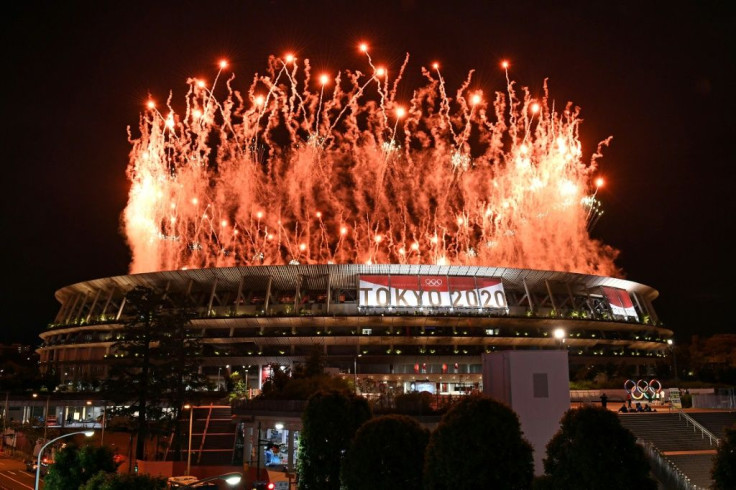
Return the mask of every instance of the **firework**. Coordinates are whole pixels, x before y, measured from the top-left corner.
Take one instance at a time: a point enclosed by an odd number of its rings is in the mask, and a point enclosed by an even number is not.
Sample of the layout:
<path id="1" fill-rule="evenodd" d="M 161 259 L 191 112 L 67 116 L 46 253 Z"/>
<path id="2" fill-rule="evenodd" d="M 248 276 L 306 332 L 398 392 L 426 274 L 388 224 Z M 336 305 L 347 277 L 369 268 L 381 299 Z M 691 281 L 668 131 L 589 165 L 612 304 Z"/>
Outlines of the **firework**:
<path id="1" fill-rule="evenodd" d="M 570 104 L 556 111 L 544 82 L 542 96 L 536 99 L 526 87 L 518 89 L 507 75 L 507 87 L 489 97 L 473 84 L 472 71 L 451 97 L 438 64 L 420 70 L 425 82 L 406 101 L 397 98 L 399 84 L 408 67 L 409 56 L 392 77 L 387 68 L 374 63 L 365 44 L 360 47 L 367 59 L 367 71 L 347 70 L 334 74 L 313 74 L 308 60 L 301 61 L 290 55 L 269 58 L 265 74 L 257 74 L 240 90 L 233 74 L 219 87 L 228 65 L 223 61 L 212 84 L 190 78 L 183 111 L 174 111 L 171 101 L 161 110 L 151 101 L 140 117 L 139 133 L 129 135 L 132 146 L 128 171 L 131 187 L 123 228 L 132 251 L 131 272 L 244 265 L 337 263 L 489 265 L 616 275 L 615 250 L 591 238 L 589 232 L 602 213 L 593 180 L 604 140 L 586 163 L 579 138 L 579 109 Z"/>

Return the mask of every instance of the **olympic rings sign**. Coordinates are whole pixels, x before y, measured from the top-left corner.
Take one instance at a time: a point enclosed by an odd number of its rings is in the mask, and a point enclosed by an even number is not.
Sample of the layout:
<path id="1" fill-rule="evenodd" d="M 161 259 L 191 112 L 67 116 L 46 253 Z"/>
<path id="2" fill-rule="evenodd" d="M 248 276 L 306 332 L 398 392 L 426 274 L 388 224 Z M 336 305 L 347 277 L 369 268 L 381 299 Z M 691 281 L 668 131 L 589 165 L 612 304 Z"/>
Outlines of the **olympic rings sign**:
<path id="1" fill-rule="evenodd" d="M 627 393 L 630 394 L 633 399 L 640 400 L 645 397 L 650 400 L 656 397 L 656 395 L 662 391 L 662 386 L 660 380 L 654 379 L 648 381 L 640 379 L 636 382 L 629 378 L 624 384 L 624 388 Z"/>
<path id="2" fill-rule="evenodd" d="M 425 286 L 434 287 L 441 287 L 443 282 L 442 279 L 435 279 L 425 278 L 424 281 Z"/>

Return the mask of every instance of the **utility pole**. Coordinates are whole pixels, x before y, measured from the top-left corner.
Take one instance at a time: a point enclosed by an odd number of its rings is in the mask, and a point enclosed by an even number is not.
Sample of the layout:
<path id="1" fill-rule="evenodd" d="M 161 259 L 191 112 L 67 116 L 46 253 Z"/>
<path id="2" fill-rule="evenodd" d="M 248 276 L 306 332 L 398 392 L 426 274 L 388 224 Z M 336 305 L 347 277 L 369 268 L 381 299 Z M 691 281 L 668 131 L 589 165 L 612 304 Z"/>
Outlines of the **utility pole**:
<path id="1" fill-rule="evenodd" d="M 669 339 L 668 338 L 667 343 L 670 348 L 670 351 L 672 355 L 673 359 L 673 368 L 674 382 L 678 382 L 679 381 L 677 365 L 676 358 L 676 347 L 674 342 L 673 339 Z"/>
<path id="2" fill-rule="evenodd" d="M 100 446 L 101 448 L 104 444 L 104 439 L 106 420 L 106 401 L 107 400 L 103 401 L 103 412 L 102 416 L 101 433 Z"/>
<path id="3" fill-rule="evenodd" d="M 4 451 L 5 439 L 5 435 L 7 428 L 8 407 L 9 397 L 9 392 L 6 392 L 5 405 L 4 404 L 3 419 L 3 424 L 2 443 L 1 441 L 0 446 Z"/>
<path id="4" fill-rule="evenodd" d="M 49 408 L 49 403 L 51 395 L 49 393 L 47 396 L 44 415 L 44 434 L 43 436 L 45 442 L 47 439 L 48 416 Z"/>

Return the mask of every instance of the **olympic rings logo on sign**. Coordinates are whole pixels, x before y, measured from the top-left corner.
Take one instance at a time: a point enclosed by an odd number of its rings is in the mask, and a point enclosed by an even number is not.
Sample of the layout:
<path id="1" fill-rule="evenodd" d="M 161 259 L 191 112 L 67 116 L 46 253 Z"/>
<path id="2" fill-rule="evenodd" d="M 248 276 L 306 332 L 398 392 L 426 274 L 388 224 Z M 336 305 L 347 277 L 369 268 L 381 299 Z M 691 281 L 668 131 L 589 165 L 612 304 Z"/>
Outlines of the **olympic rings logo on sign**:
<path id="1" fill-rule="evenodd" d="M 424 279 L 424 284 L 427 286 L 433 287 L 437 287 L 441 286 L 443 282 L 442 279 L 430 279 L 426 278 L 428 279 Z"/>
<path id="2" fill-rule="evenodd" d="M 642 379 L 635 381 L 628 379 L 624 384 L 624 388 L 627 393 L 630 394 L 633 399 L 640 400 L 646 396 L 648 399 L 652 399 L 662 390 L 662 386 L 659 380 L 653 379 L 648 382 Z"/>

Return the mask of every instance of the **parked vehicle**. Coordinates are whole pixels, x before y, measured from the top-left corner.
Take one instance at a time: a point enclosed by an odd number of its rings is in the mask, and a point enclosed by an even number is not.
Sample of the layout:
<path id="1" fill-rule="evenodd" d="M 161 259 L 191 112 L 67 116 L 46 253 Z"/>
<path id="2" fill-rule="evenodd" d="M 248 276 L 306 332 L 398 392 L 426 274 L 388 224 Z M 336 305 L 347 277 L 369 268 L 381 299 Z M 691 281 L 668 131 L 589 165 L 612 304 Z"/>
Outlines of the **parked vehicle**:
<path id="1" fill-rule="evenodd" d="M 49 466 L 54 463 L 49 458 L 45 457 L 41 459 L 41 466 L 40 475 L 45 476 L 48 472 Z M 30 472 L 35 474 L 37 469 L 37 459 L 29 459 L 25 461 L 26 467 L 26 471 Z"/>

